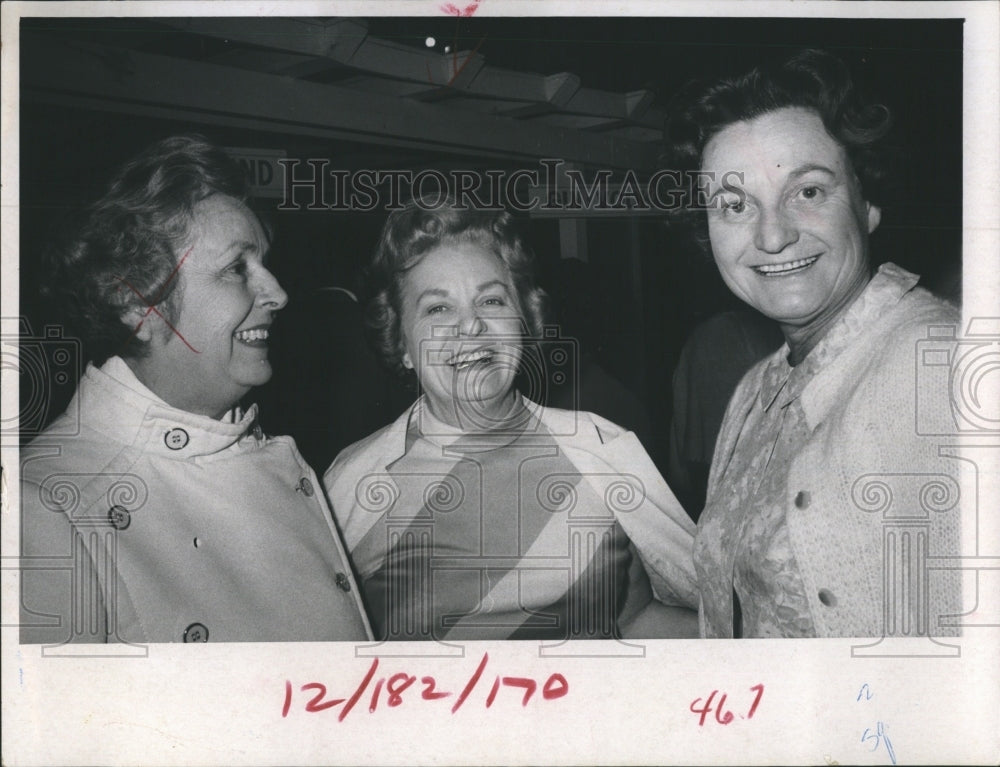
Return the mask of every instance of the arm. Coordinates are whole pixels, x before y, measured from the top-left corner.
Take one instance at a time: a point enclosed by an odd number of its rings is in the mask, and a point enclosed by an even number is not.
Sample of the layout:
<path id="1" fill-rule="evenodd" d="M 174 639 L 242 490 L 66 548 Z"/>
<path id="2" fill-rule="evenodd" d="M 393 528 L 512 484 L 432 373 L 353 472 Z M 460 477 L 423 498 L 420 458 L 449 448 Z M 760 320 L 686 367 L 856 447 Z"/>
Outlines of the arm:
<path id="1" fill-rule="evenodd" d="M 43 490 L 37 485 L 24 480 L 21 487 L 21 547 L 20 642 L 24 644 L 51 644 L 108 642 L 108 631 L 104 595 L 89 553 L 65 514 L 42 503 L 40 499 Z"/>
<path id="2" fill-rule="evenodd" d="M 632 554 L 628 578 L 628 588 L 624 605 L 619 617 L 618 626 L 622 638 L 694 638 L 699 636 L 697 612 L 686 608 L 664 605 L 655 599 L 648 578 L 641 561 L 634 548 L 630 546 Z"/>

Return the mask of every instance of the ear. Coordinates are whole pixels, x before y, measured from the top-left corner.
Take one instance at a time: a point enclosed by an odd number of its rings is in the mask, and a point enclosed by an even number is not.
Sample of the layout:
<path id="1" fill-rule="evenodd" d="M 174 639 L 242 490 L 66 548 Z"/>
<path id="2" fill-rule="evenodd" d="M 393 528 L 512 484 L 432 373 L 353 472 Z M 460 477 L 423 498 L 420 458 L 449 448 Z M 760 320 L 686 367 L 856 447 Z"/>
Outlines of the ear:
<path id="1" fill-rule="evenodd" d="M 868 232 L 869 234 L 873 233 L 880 223 L 881 219 L 881 208 L 870 203 L 866 202 L 868 226 Z"/>
<path id="2" fill-rule="evenodd" d="M 402 356 L 402 363 L 404 367 L 411 370 L 414 368 L 411 357 L 408 352 L 404 352 Z"/>
<path id="3" fill-rule="evenodd" d="M 153 325 L 156 314 L 152 312 L 148 313 L 141 308 L 137 306 L 126 309 L 120 316 L 121 322 L 129 328 L 134 338 L 143 343 L 147 343 L 153 338 Z"/>

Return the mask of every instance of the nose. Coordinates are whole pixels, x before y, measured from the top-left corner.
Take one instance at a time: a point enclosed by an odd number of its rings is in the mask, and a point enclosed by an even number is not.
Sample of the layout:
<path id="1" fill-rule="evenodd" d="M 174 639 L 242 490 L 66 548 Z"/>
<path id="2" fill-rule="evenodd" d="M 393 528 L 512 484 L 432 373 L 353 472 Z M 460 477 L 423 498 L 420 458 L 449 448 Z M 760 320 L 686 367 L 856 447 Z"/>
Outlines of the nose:
<path id="1" fill-rule="evenodd" d="M 764 252 L 774 254 L 779 253 L 787 247 L 797 241 L 799 237 L 799 233 L 796 227 L 787 214 L 781 211 L 771 211 L 763 210 L 757 222 L 754 234 L 754 244 L 757 249 Z"/>
<path id="2" fill-rule="evenodd" d="M 484 322 L 479 315 L 475 308 L 471 308 L 462 315 L 460 322 L 459 333 L 464 336 L 473 337 L 480 335 L 484 332 L 486 327 Z"/>
<path id="3" fill-rule="evenodd" d="M 257 288 L 257 302 L 262 306 L 270 309 L 275 312 L 280 310 L 287 304 L 288 296 L 278 281 L 268 269 L 261 267 L 259 274 Z"/>

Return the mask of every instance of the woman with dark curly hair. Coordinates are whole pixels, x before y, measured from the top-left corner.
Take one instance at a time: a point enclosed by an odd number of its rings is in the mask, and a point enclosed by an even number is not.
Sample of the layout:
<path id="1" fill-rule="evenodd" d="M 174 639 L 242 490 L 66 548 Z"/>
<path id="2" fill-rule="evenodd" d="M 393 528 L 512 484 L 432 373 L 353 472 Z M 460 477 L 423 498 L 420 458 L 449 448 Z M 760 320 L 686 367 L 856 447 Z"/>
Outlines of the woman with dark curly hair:
<path id="1" fill-rule="evenodd" d="M 731 399 L 715 449 L 705 508 L 699 520 L 695 552 L 701 598 L 700 624 L 704 636 L 825 636 L 941 633 L 936 617 L 959 612 L 955 581 L 913 565 L 898 583 L 891 577 L 895 540 L 882 514 L 867 502 L 867 483 L 878 477 L 913 477 L 902 486 L 939 475 L 957 501 L 956 461 L 938 456 L 937 443 L 916 433 L 916 405 L 947 412 L 947 393 L 919 387 L 917 345 L 933 325 L 956 325 L 957 310 L 916 286 L 918 278 L 889 262 L 874 270 L 868 236 L 879 226 L 885 173 L 881 146 L 889 128 L 889 110 L 861 99 L 843 62 L 825 52 L 804 51 L 773 67 L 687 91 L 674 101 L 666 124 L 667 166 L 708 179 L 707 207 L 683 212 L 694 218 L 728 287 L 740 298 L 780 325 L 786 343 L 748 372 Z M 909 542 L 929 553 L 957 554 L 958 512 L 954 510 L 928 518 L 929 537 Z"/>
<path id="2" fill-rule="evenodd" d="M 693 636 L 696 631 L 694 577 L 691 553 L 693 526 L 634 435 L 590 413 L 545 408 L 524 397 L 514 386 L 519 366 L 530 374 L 554 340 L 543 325 L 544 294 L 534 283 L 533 259 L 507 213 L 424 205 L 419 200 L 390 214 L 370 268 L 373 294 L 368 317 L 375 343 L 389 367 L 415 375 L 423 394 L 397 421 L 343 451 L 325 474 L 325 484 L 360 580 L 376 636 L 388 639 L 554 639 L 631 636 Z M 571 359 L 560 358 L 572 376 Z"/>
<path id="3" fill-rule="evenodd" d="M 222 151 L 198 137 L 175 137 L 158 142 L 125 165 L 91 209 L 74 243 L 55 257 L 49 288 L 65 302 L 94 354 L 69 408 L 28 447 L 22 461 L 22 586 L 21 639 L 25 642 L 131 642 L 278 641 L 366 639 L 369 630 L 338 535 L 316 477 L 288 437 L 266 437 L 258 426 L 256 405 L 244 411 L 238 401 L 272 376 L 268 356 L 269 327 L 288 297 L 265 264 L 270 240 L 247 204 L 243 169 Z"/>

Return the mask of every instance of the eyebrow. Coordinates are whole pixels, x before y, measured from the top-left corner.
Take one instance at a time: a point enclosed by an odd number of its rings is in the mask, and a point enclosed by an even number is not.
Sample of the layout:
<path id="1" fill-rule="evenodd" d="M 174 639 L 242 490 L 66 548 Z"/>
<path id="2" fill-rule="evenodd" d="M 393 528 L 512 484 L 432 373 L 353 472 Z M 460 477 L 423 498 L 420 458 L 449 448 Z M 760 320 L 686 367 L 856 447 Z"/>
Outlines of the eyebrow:
<path id="1" fill-rule="evenodd" d="M 500 286 L 506 291 L 510 288 L 504 281 L 497 279 L 492 279 L 477 286 L 477 292 L 481 293 L 493 286 Z"/>
<path id="2" fill-rule="evenodd" d="M 819 171 L 831 176 L 836 176 L 836 172 L 830 168 L 824 165 L 814 163 L 810 163 L 798 167 L 791 171 L 788 176 L 797 178 L 814 171 Z"/>
<path id="3" fill-rule="evenodd" d="M 223 256 L 228 256 L 231 254 L 238 255 L 242 255 L 250 251 L 259 251 L 259 247 L 254 243 L 248 240 L 238 240 L 231 243 L 222 253 Z"/>
<path id="4" fill-rule="evenodd" d="M 836 172 L 827 166 L 816 163 L 807 163 L 790 171 L 788 175 L 790 179 L 797 179 L 812 172 L 821 172 L 832 177 L 836 177 Z M 730 183 L 715 190 L 709 197 L 709 202 L 711 202 L 720 195 L 727 192 L 731 192 L 735 189 L 741 189 L 743 187 Z"/>
<path id="5" fill-rule="evenodd" d="M 448 291 L 438 288 L 429 288 L 421 292 L 417 297 L 416 302 L 418 304 L 428 297 L 446 297 L 449 295 Z"/>

